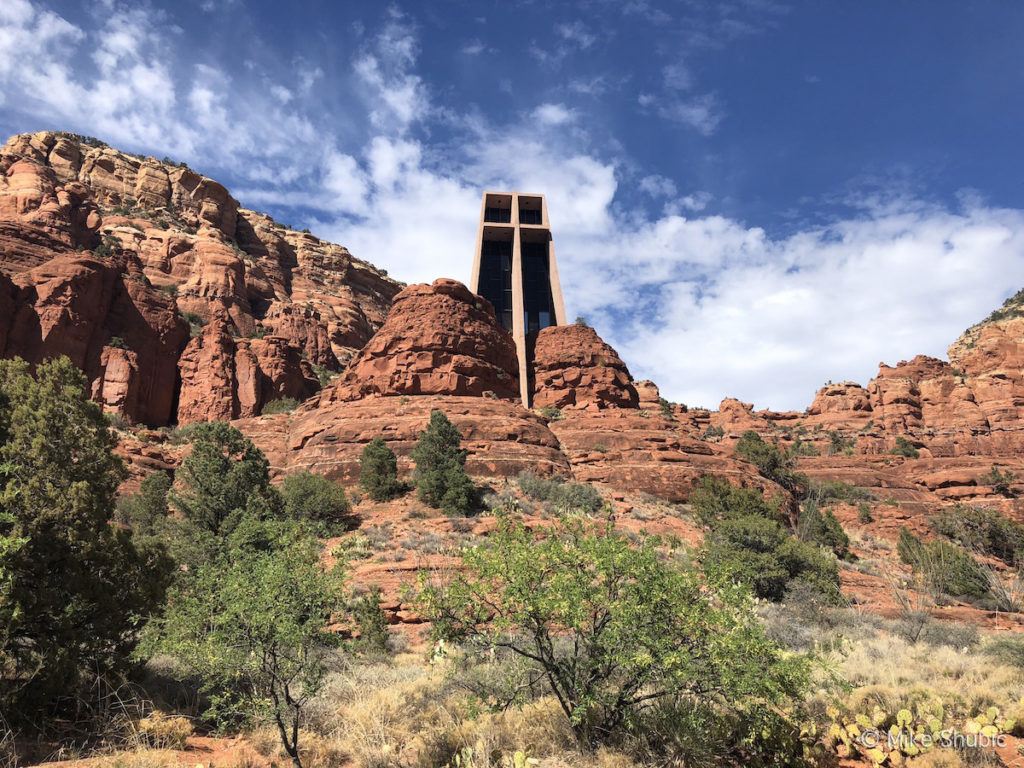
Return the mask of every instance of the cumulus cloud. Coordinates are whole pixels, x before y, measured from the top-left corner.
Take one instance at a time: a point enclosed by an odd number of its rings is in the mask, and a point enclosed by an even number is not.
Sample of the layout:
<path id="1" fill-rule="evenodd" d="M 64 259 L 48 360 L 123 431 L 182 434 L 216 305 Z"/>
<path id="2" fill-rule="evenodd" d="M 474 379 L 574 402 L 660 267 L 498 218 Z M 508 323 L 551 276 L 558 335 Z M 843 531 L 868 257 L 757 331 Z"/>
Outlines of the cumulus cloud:
<path id="1" fill-rule="evenodd" d="M 481 191 L 487 188 L 521 189 L 546 193 L 570 316 L 585 313 L 639 376 L 654 378 L 671 400 L 714 406 L 727 393 L 773 408 L 803 408 L 825 379 L 870 378 L 880 359 L 893 362 L 920 352 L 939 355 L 965 326 L 984 316 L 1024 280 L 1024 211 L 995 209 L 969 194 L 954 211 L 909 198 L 862 198 L 854 213 L 829 225 L 777 238 L 750 224 L 710 213 L 711 196 L 654 172 L 638 172 L 631 158 L 591 144 L 584 127 L 592 117 L 579 106 L 547 101 L 510 124 L 439 108 L 418 70 L 417 32 L 399 12 L 390 12 L 378 29 L 365 34 L 350 56 L 346 81 L 298 59 L 286 78 L 233 70 L 213 55 L 196 57 L 169 36 L 167 20 L 144 16 L 113 3 L 95 28 L 79 27 L 27 0 L 8 0 L 0 5 L 0 102 L 21 116 L 100 136 L 116 145 L 198 161 L 211 170 L 225 168 L 243 204 L 287 208 L 291 222 L 302 223 L 407 281 L 468 277 Z M 688 70 L 679 64 L 666 66 L 652 92 L 639 97 L 640 108 L 710 134 L 723 117 L 715 96 L 697 94 Z M 326 110 L 310 89 L 349 87 L 344 116 Z M 565 47 L 588 48 L 588 28 L 569 25 L 556 31 Z M 569 83 L 570 92 L 594 94 L 609 86 L 606 79 Z M 351 114 L 364 115 L 358 131 L 338 127 Z M 93 64 L 87 71 L 69 64 L 84 57 Z M 445 139 L 430 138 L 441 125 Z"/>

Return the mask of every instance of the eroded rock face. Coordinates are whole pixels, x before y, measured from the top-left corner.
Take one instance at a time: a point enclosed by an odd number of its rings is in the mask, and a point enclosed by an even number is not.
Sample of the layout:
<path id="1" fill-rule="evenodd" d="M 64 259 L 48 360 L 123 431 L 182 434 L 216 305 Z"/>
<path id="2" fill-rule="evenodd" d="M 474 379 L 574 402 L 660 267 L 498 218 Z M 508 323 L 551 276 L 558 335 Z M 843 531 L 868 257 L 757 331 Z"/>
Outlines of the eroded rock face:
<path id="1" fill-rule="evenodd" d="M 411 473 L 413 466 L 409 457 L 433 410 L 444 412 L 463 435 L 462 447 L 468 450 L 467 471 L 478 478 L 510 478 L 527 471 L 543 474 L 569 475 L 569 464 L 559 448 L 559 443 L 542 418 L 511 401 L 479 397 L 428 395 L 397 397 L 370 397 L 355 401 L 326 403 L 316 407 L 305 407 L 293 413 L 235 422 L 267 455 L 275 471 L 285 473 L 306 469 L 346 483 L 356 483 L 359 472 L 359 458 L 364 447 L 375 437 L 382 437 L 397 455 L 401 474 Z"/>
<path id="2" fill-rule="evenodd" d="M 511 335 L 498 325 L 489 302 L 473 294 L 460 282 L 440 278 L 433 283 L 409 286 L 396 296 L 391 311 L 382 327 L 352 361 L 335 386 L 321 397 L 324 402 L 355 400 L 374 395 L 394 396 L 405 395 L 491 396 L 510 400 L 518 396 L 518 368 L 515 347 Z"/>
<path id="3" fill-rule="evenodd" d="M 581 324 L 545 327 L 538 333 L 535 344 L 533 370 L 534 386 L 533 403 L 536 408 L 550 407 L 598 410 L 611 407 L 638 408 L 639 397 L 628 370 L 614 349 L 602 341 L 594 329 Z"/>
<path id="4" fill-rule="evenodd" d="M 251 415 L 273 398 L 307 396 L 318 380 L 313 367 L 336 372 L 375 333 L 401 286 L 371 265 L 353 258 L 344 248 L 280 226 L 267 216 L 241 208 L 223 186 L 183 166 L 124 153 L 84 137 L 47 132 L 14 136 L 0 150 L 0 309 L 0 356 L 22 356 L 34 362 L 65 353 L 88 374 L 93 394 L 106 408 L 136 422 L 155 425 L 213 417 L 226 418 Z M 190 342 L 186 321 L 211 325 L 216 317 L 223 324 L 209 341 Z M 191 377 L 182 386 L 181 413 L 175 404 L 179 368 Z"/>

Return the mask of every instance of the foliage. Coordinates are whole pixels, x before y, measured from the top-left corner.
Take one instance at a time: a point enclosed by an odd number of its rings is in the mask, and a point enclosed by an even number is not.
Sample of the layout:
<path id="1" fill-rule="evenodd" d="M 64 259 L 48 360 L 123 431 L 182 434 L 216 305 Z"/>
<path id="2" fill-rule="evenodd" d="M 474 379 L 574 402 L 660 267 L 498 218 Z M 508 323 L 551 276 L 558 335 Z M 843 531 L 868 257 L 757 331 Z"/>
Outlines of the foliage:
<path id="1" fill-rule="evenodd" d="M 862 501 L 858 506 L 858 521 L 863 524 L 869 524 L 875 521 L 874 519 L 870 505 Z"/>
<path id="2" fill-rule="evenodd" d="M 572 482 L 559 477 L 543 477 L 530 472 L 522 472 L 517 478 L 517 483 L 521 491 L 529 497 L 547 503 L 553 511 L 559 514 L 577 513 L 594 514 L 603 507 L 603 501 L 598 491 L 591 485 Z"/>
<path id="3" fill-rule="evenodd" d="M 761 475 L 777 483 L 791 492 L 798 492 L 807 482 L 805 477 L 795 471 L 795 461 L 776 445 L 765 442 L 758 433 L 750 429 L 742 434 L 736 445 L 736 453 L 757 467 Z"/>
<path id="4" fill-rule="evenodd" d="M 210 422 L 190 426 L 188 435 L 192 442 L 192 451 L 183 462 L 176 476 L 180 489 L 170 492 L 170 502 L 184 517 L 182 538 L 188 542 L 178 557 L 182 562 L 191 563 L 197 558 L 209 557 L 221 547 L 222 540 L 230 535 L 246 513 L 263 518 L 282 517 L 283 502 L 278 492 L 270 486 L 269 465 L 265 456 L 238 430 L 223 422 Z"/>
<path id="5" fill-rule="evenodd" d="M 355 527 L 358 521 L 351 515 L 351 507 L 342 486 L 322 476 L 304 470 L 287 476 L 282 483 L 281 490 L 285 511 L 292 519 L 311 522 L 320 535 L 333 536 Z"/>
<path id="6" fill-rule="evenodd" d="M 719 438 L 723 437 L 725 433 L 724 428 L 717 426 L 709 426 L 704 432 L 702 437 L 706 440 L 714 438 Z"/>
<path id="7" fill-rule="evenodd" d="M 264 405 L 261 414 L 267 415 L 292 412 L 299 405 L 299 401 L 294 398 L 284 397 L 269 401 Z"/>
<path id="8" fill-rule="evenodd" d="M 958 543 L 969 550 L 985 555 L 993 556 L 1012 566 L 1020 565 L 1024 556 L 1024 525 L 1007 517 L 995 509 L 958 504 L 945 509 L 929 521 L 936 532 Z"/>
<path id="9" fill-rule="evenodd" d="M 359 484 L 363 491 L 374 501 L 385 501 L 399 495 L 404 491 L 404 487 L 398 480 L 397 457 L 381 437 L 375 437 L 364 448 L 361 455 Z"/>
<path id="10" fill-rule="evenodd" d="M 710 702 L 720 700 L 771 707 L 800 693 L 808 678 L 803 660 L 786 656 L 765 637 L 742 589 L 730 586 L 717 594 L 706 593 L 696 572 L 670 566 L 661 559 L 650 541 L 635 549 L 609 526 L 568 519 L 562 529 L 545 531 L 538 539 L 520 523 L 502 519 L 497 530 L 485 543 L 464 551 L 463 567 L 450 583 L 438 586 L 421 577 L 420 604 L 441 638 L 475 641 L 485 649 L 503 649 L 531 662 L 533 680 L 546 686 L 555 697 L 579 742 L 587 747 L 612 740 L 640 722 L 656 703 L 678 701 Z"/>
<path id="11" fill-rule="evenodd" d="M 918 449 L 904 436 L 897 436 L 895 446 L 890 452 L 891 454 L 905 457 L 915 459 L 919 458 L 920 454 Z"/>
<path id="12" fill-rule="evenodd" d="M 760 490 L 735 486 L 726 479 L 706 474 L 698 482 L 689 499 L 692 508 L 699 521 L 705 526 L 713 528 L 723 521 L 750 516 L 782 522 L 784 518 L 777 502 L 767 502 Z"/>
<path id="13" fill-rule="evenodd" d="M 989 472 L 979 478 L 981 484 L 991 486 L 994 492 L 1007 498 L 1012 498 L 1016 495 L 1011 486 L 1016 480 L 1015 474 L 1009 470 L 1002 472 L 997 466 L 993 466 Z"/>
<path id="14" fill-rule="evenodd" d="M 380 588 L 374 585 L 368 592 L 354 599 L 351 606 L 351 612 L 359 633 L 357 646 L 365 652 L 382 653 L 388 651 L 388 641 L 389 637 L 387 617 L 382 609 Z"/>
<path id="15" fill-rule="evenodd" d="M 135 539 L 159 537 L 166 530 L 168 511 L 168 497 L 171 486 L 171 478 L 166 472 L 153 471 L 141 481 L 138 492 L 118 500 L 115 516 L 117 522 L 129 526 Z"/>
<path id="16" fill-rule="evenodd" d="M 318 364 L 313 364 L 312 368 L 320 384 L 321 388 L 326 387 L 338 374 L 325 366 Z"/>
<path id="17" fill-rule="evenodd" d="M 580 326 L 586 327 L 590 327 L 587 318 L 584 316 L 577 316 L 575 319 L 574 324 Z"/>
<path id="18" fill-rule="evenodd" d="M 823 481 L 809 481 L 807 489 L 806 498 L 822 505 L 835 501 L 852 502 L 866 500 L 874 500 L 874 495 L 868 490 L 839 480 L 827 480 Z"/>
<path id="19" fill-rule="evenodd" d="M 839 431 L 830 431 L 828 434 L 830 442 L 829 445 L 829 455 L 852 455 L 855 445 L 853 440 L 844 436 Z"/>
<path id="20" fill-rule="evenodd" d="M 86 379 L 65 357 L 39 364 L 34 378 L 23 360 L 0 361 L 0 670 L 0 710 L 29 719 L 40 706 L 54 706 L 61 697 L 74 698 L 79 682 L 87 675 L 103 675 L 123 669 L 141 622 L 161 604 L 171 570 L 161 548 L 135 546 L 127 532 L 110 526 L 117 487 L 126 475 L 121 461 L 113 452 L 115 441 L 98 406 L 86 397 Z"/>
<path id="21" fill-rule="evenodd" d="M 941 540 L 921 542 L 905 526 L 900 532 L 897 548 L 900 559 L 921 575 L 931 588 L 948 595 L 971 599 L 986 598 L 990 593 L 990 583 L 986 572 L 965 549 L 955 544 Z"/>
<path id="22" fill-rule="evenodd" d="M 250 514 L 245 516 L 228 536 L 222 553 L 183 576 L 170 595 L 165 617 L 148 625 L 142 650 L 149 655 L 166 654 L 175 659 L 180 674 L 198 677 L 211 704 L 205 715 L 217 724 L 270 721 L 275 725 L 283 747 L 295 766 L 301 767 L 299 740 L 304 707 L 322 688 L 332 649 L 338 645 L 337 636 L 329 630 L 334 612 L 341 606 L 341 574 L 321 568 L 319 546 L 302 524 L 291 520 L 266 520 Z"/>
<path id="23" fill-rule="evenodd" d="M 553 406 L 547 406 L 540 409 L 539 410 L 540 415 L 549 421 L 556 421 L 564 419 L 561 409 Z"/>
<path id="24" fill-rule="evenodd" d="M 191 312 L 185 312 L 182 316 L 183 318 L 188 324 L 190 328 L 190 336 L 194 338 L 202 335 L 202 330 L 206 323 L 206 321 L 198 314 Z"/>
<path id="25" fill-rule="evenodd" d="M 797 526 L 797 534 L 800 539 L 830 549 L 838 558 L 847 558 L 850 554 L 849 548 L 850 540 L 832 511 L 828 509 L 823 509 L 812 500 L 808 500 L 802 505 Z"/>
<path id="26" fill-rule="evenodd" d="M 124 349 L 128 349 L 125 340 L 120 336 L 111 336 L 107 342 L 107 346 L 113 348 Z"/>
<path id="27" fill-rule="evenodd" d="M 712 583 L 723 584 L 735 582 L 749 586 L 758 597 L 774 601 L 782 600 L 789 588 L 797 583 L 809 584 L 831 602 L 840 603 L 838 566 L 834 557 L 814 545 L 799 540 L 788 534 L 778 522 L 761 517 L 746 516 L 722 521 L 706 539 L 701 556 L 705 572 Z"/>
<path id="28" fill-rule="evenodd" d="M 420 500 L 451 515 L 466 515 L 476 506 L 476 490 L 465 471 L 466 451 L 461 448 L 461 433 L 440 410 L 433 410 L 428 426 L 421 436 L 411 455 L 416 466 L 415 475 L 416 486 Z"/>
<path id="29" fill-rule="evenodd" d="M 671 420 L 675 419 L 673 408 L 673 404 L 664 397 L 659 397 L 659 407 L 664 417 Z"/>

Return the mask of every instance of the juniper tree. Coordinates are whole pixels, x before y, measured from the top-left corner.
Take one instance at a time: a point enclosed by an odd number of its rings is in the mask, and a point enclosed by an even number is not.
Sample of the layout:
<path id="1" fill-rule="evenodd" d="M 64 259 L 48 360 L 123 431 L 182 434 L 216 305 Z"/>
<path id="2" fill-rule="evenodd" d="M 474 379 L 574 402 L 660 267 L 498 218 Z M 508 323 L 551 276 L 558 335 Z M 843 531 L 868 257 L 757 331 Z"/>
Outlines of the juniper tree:
<path id="1" fill-rule="evenodd" d="M 402 491 L 402 485 L 398 480 L 397 457 L 381 437 L 376 437 L 363 448 L 360 463 L 360 487 L 373 501 L 385 501 L 399 495 Z"/>
<path id="2" fill-rule="evenodd" d="M 411 456 L 416 464 L 415 478 L 419 498 L 429 505 L 441 509 L 450 514 L 465 514 L 472 510 L 475 503 L 475 488 L 465 471 L 466 451 L 461 448 L 461 433 L 441 411 L 433 410 L 428 426 L 421 436 Z"/>

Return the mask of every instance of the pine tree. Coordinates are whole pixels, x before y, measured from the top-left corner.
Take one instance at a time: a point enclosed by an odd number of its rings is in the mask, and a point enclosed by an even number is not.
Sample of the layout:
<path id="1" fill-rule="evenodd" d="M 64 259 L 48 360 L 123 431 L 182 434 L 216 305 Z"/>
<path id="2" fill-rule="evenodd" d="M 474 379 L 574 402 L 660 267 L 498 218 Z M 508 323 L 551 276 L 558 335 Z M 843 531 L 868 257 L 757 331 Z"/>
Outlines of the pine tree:
<path id="1" fill-rule="evenodd" d="M 101 675 L 121 669 L 133 647 L 140 622 L 161 603 L 171 574 L 161 548 L 136 548 L 127 532 L 110 526 L 117 488 L 125 476 L 123 464 L 113 452 L 115 442 L 100 408 L 86 397 L 86 377 L 65 357 L 39 365 L 33 378 L 24 360 L 0 361 L 0 619 L 4 625 L 0 637 L 0 710 L 29 718 L 38 708 L 74 698 L 75 687 L 87 675 Z"/>
<path id="2" fill-rule="evenodd" d="M 443 509 L 447 514 L 465 514 L 472 510 L 475 500 L 475 488 L 465 472 L 466 451 L 461 448 L 461 433 L 440 410 L 433 410 L 427 428 L 421 435 L 412 457 L 416 465 L 415 479 L 419 498 L 430 506 Z"/>
<path id="3" fill-rule="evenodd" d="M 403 489 L 398 480 L 397 465 L 397 459 L 394 453 L 380 437 L 375 437 L 363 450 L 360 463 L 360 486 L 367 495 L 374 501 L 383 501 L 393 498 L 401 493 Z"/>

